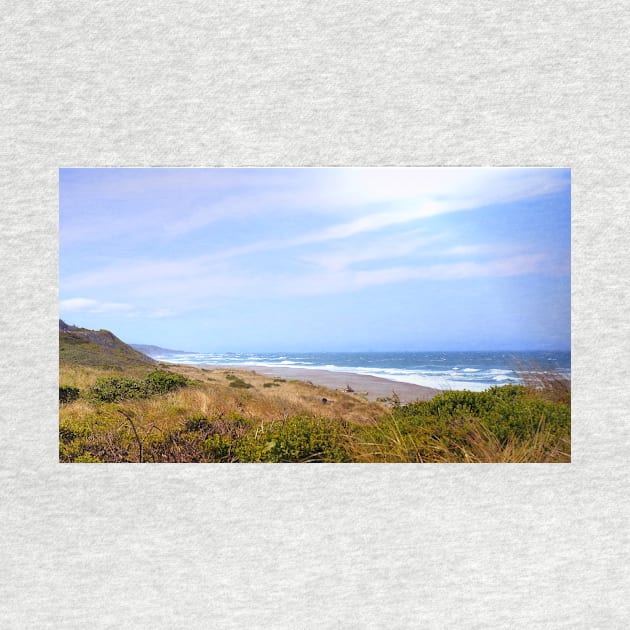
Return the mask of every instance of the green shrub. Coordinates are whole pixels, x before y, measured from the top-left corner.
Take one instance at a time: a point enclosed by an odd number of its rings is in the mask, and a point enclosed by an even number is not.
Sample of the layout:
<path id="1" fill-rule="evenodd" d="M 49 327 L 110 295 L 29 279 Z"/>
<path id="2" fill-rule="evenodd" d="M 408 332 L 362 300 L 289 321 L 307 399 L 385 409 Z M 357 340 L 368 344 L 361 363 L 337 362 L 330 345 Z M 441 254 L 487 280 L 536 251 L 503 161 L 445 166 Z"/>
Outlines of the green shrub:
<path id="1" fill-rule="evenodd" d="M 209 431 L 212 429 L 212 425 L 205 416 L 199 414 L 195 414 L 184 422 L 184 429 L 188 431 Z"/>
<path id="2" fill-rule="evenodd" d="M 296 416 L 281 422 L 274 422 L 263 424 L 245 436 L 236 444 L 234 449 L 239 461 L 246 462 L 339 462 L 348 461 L 345 438 L 342 423 L 324 418 L 315 418 Z"/>
<path id="3" fill-rule="evenodd" d="M 264 389 L 265 388 L 278 387 L 281 385 L 279 383 L 273 382 L 267 382 L 263 384 Z"/>
<path id="4" fill-rule="evenodd" d="M 248 383 L 237 377 L 235 377 L 231 380 L 230 385 L 230 387 L 247 389 L 252 387 L 254 386 L 249 383 Z"/>
<path id="5" fill-rule="evenodd" d="M 60 440 L 59 445 L 59 458 L 61 462 L 66 462 L 83 461 L 78 458 L 91 457 L 95 457 L 89 450 L 91 445 L 89 440 L 85 437 L 80 437 L 79 435 L 68 432 L 64 432 L 63 439 Z"/>
<path id="6" fill-rule="evenodd" d="M 144 379 L 149 394 L 164 394 L 189 384 L 189 380 L 182 375 L 175 373 L 160 370 L 156 370 L 146 375 Z"/>
<path id="7" fill-rule="evenodd" d="M 89 453 L 85 453 L 74 458 L 74 463 L 103 463 L 103 461 L 97 457 Z"/>
<path id="8" fill-rule="evenodd" d="M 68 444 L 76 439 L 86 437 L 92 433 L 88 427 L 77 422 L 66 422 L 68 421 L 59 424 L 59 437 L 62 442 Z"/>
<path id="9" fill-rule="evenodd" d="M 68 386 L 59 386 L 59 399 L 60 403 L 69 403 L 79 398 L 80 392 L 79 388 Z"/>
<path id="10" fill-rule="evenodd" d="M 95 385 L 87 390 L 84 397 L 94 402 L 104 402 L 108 403 L 121 401 L 126 399 L 145 398 L 155 395 L 165 394 L 190 383 L 186 377 L 178 374 L 160 370 L 156 370 L 148 374 L 142 379 L 126 377 L 107 377 L 98 379 Z"/>
<path id="11" fill-rule="evenodd" d="M 108 377 L 98 379 L 95 385 L 88 389 L 86 393 L 86 398 L 92 401 L 99 402 L 117 402 L 126 399 L 139 398 L 143 398 L 147 396 L 147 390 L 146 383 L 140 379 L 125 377 Z"/>
<path id="12" fill-rule="evenodd" d="M 482 392 L 458 391 L 448 391 L 436 396 L 430 401 L 413 403 L 394 409 L 393 414 L 400 427 L 402 432 L 424 433 L 428 430 L 436 436 L 450 438 L 454 427 L 460 427 L 470 421 L 477 422 L 494 434 L 500 442 L 505 442 L 508 438 L 522 440 L 532 437 L 542 426 L 554 436 L 567 436 L 570 431 L 570 405 L 533 399 L 527 396 L 526 388 L 519 385 L 508 385 L 500 387 L 494 387 Z"/>
<path id="13" fill-rule="evenodd" d="M 223 462 L 232 461 L 233 459 L 231 455 L 232 447 L 232 441 L 230 435 L 225 435 L 213 434 L 203 441 L 202 445 L 202 449 L 204 457 L 204 461 L 213 462 Z"/>

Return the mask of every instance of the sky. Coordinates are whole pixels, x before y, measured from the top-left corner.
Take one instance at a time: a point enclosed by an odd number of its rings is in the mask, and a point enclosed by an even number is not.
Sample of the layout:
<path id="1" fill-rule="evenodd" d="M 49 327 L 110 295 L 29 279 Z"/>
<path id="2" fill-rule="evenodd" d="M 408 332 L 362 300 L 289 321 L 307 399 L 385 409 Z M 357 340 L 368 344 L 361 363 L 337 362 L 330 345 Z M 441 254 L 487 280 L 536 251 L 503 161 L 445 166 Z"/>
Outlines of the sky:
<path id="1" fill-rule="evenodd" d="M 60 317 L 68 323 L 92 329 L 108 329 L 128 343 L 146 343 L 174 349 L 207 352 L 503 350 L 570 350 L 570 168 L 403 168 L 358 168 L 60 169 Z"/>

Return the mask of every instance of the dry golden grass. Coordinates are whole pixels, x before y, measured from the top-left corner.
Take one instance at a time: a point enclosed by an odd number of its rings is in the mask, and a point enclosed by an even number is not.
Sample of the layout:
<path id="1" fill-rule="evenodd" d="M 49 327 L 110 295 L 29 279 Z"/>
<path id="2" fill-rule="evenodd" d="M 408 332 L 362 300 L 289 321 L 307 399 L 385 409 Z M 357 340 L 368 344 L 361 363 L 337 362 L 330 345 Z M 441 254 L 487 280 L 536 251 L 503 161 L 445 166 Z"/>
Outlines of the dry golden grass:
<path id="1" fill-rule="evenodd" d="M 107 377 L 140 377 L 156 368 L 154 367 L 127 368 L 123 371 L 121 370 L 100 368 L 85 366 L 60 365 L 59 372 L 59 384 L 63 386 L 72 386 L 84 389 L 93 385 L 98 378 Z"/>
<path id="2" fill-rule="evenodd" d="M 419 448 L 413 436 L 402 433 L 395 418 L 391 415 L 373 424 L 372 440 L 363 438 L 357 439 L 349 432 L 347 446 L 352 461 L 363 463 L 422 463 L 427 460 L 421 456 Z"/>
<path id="3" fill-rule="evenodd" d="M 160 397 L 125 401 L 124 408 L 139 418 L 138 422 L 145 429 L 152 425 L 161 430 L 171 429 L 195 414 L 216 418 L 237 414 L 250 420 L 274 421 L 297 415 L 317 416 L 332 419 L 343 419 L 357 423 L 370 423 L 383 414 L 384 407 L 380 403 L 364 401 L 361 397 L 299 381 L 278 382 L 275 386 L 266 388 L 263 384 L 271 382 L 270 377 L 244 370 L 204 369 L 187 366 L 168 366 L 171 370 L 187 377 L 194 381 L 193 385 Z M 121 375 L 115 371 L 83 367 L 65 367 L 60 368 L 60 383 L 85 389 L 95 384 L 98 378 Z M 60 420 L 88 418 L 99 410 L 86 401 L 80 399 L 72 403 L 60 406 Z M 247 389 L 231 387 L 230 375 L 241 379 L 253 387 Z M 124 376 L 132 375 L 126 370 Z M 100 410 L 101 415 L 109 412 Z"/>
<path id="4" fill-rule="evenodd" d="M 547 370 L 540 366 L 535 364 L 521 364 L 517 366 L 518 374 L 526 388 L 530 397 L 558 403 L 570 404 L 571 392 L 571 381 L 563 375 Z"/>
<path id="5" fill-rule="evenodd" d="M 570 439 L 556 437 L 542 425 L 534 435 L 524 440 L 512 437 L 502 442 L 488 429 L 479 423 L 469 426 L 464 443 L 459 443 L 436 437 L 421 439 L 416 435 L 402 433 L 394 416 L 380 418 L 381 422 L 375 423 L 372 441 L 362 439 L 358 440 L 349 433 L 348 438 L 348 450 L 352 461 L 367 463 L 546 463 L 569 463 L 571 459 L 571 448 Z"/>
<path id="6" fill-rule="evenodd" d="M 468 445 L 460 448 L 464 463 L 569 463 L 571 459 L 571 447 L 570 440 L 564 439 L 559 440 L 543 427 L 539 427 L 537 433 L 526 441 L 518 441 L 511 439 L 503 443 L 491 432 L 480 424 L 470 431 Z"/>

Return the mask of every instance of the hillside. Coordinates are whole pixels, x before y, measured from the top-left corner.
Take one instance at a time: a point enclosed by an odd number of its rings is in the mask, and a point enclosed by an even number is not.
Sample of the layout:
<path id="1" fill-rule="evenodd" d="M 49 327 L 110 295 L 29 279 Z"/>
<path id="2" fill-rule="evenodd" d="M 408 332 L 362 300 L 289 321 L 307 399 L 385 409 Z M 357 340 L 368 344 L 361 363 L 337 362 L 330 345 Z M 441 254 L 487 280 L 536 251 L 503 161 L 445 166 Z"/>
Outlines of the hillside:
<path id="1" fill-rule="evenodd" d="M 188 354 L 188 351 L 168 349 L 153 345 L 139 344 L 128 344 L 133 348 L 146 355 L 150 357 L 167 355 L 176 354 Z"/>
<path id="2" fill-rule="evenodd" d="M 92 367 L 121 369 L 131 367 L 147 367 L 155 363 L 153 359 L 136 350 L 121 340 L 109 331 L 105 330 L 96 331 L 69 325 L 59 319 L 59 356 L 61 365 L 80 365 Z"/>

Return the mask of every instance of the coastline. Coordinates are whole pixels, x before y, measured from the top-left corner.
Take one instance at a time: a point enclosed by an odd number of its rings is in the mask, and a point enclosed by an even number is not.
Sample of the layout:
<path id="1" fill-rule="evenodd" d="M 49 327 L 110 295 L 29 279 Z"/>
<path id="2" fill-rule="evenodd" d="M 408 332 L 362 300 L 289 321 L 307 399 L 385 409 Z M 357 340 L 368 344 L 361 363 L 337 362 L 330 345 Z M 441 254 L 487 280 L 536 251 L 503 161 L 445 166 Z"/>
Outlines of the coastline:
<path id="1" fill-rule="evenodd" d="M 358 394 L 367 394 L 367 399 L 374 402 L 379 398 L 390 398 L 395 392 L 401 403 L 407 403 L 419 400 L 429 400 L 441 392 L 441 390 L 410 383 L 401 382 L 379 377 L 348 372 L 342 372 L 290 366 L 243 366 L 208 364 L 187 365 L 189 367 L 199 367 L 211 369 L 252 372 L 277 378 L 306 381 L 335 390 L 342 390 L 348 385 Z"/>

